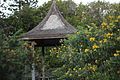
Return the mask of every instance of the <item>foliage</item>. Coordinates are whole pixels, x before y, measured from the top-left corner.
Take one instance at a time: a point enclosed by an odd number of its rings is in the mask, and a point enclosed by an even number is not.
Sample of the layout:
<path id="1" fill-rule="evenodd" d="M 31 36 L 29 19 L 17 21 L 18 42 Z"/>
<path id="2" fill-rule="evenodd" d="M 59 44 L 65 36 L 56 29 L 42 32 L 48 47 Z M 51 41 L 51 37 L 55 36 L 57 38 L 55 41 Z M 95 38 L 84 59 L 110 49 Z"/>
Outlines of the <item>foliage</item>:
<path id="1" fill-rule="evenodd" d="M 10 36 L 8 37 L 3 33 L 4 32 L 0 30 L 0 65 L 1 63 L 0 68 L 0 79 L 3 80 L 14 80 L 18 79 L 16 80 L 21 80 L 21 77 L 24 75 L 22 75 L 24 71 L 23 69 L 24 65 L 24 61 L 25 57 L 28 57 L 24 55 L 27 53 L 22 50 L 23 49 L 21 45 L 22 44 L 24 43 L 22 42 L 20 42 L 17 40 L 16 39 L 14 36 Z"/>
<path id="2" fill-rule="evenodd" d="M 57 47 L 50 48 L 46 48 L 45 62 L 46 64 L 46 72 L 48 76 L 52 76 L 57 78 L 57 80 L 103 80 L 119 80 L 120 76 L 120 47 L 119 43 L 120 39 L 120 20 L 119 3 L 111 4 L 107 2 L 103 2 L 99 1 L 90 3 L 86 5 L 80 3 L 78 6 L 71 0 L 66 1 L 58 0 L 57 3 L 62 15 L 64 16 L 66 20 L 78 29 L 77 33 L 73 35 L 68 35 L 69 38 L 66 40 L 61 40 L 62 44 L 61 46 Z M 22 2 L 16 1 L 18 0 L 11 0 L 13 1 L 17 4 L 19 5 L 16 6 L 11 4 L 8 8 L 13 11 L 13 14 L 9 16 L 5 16 L 4 12 L 0 11 L 0 29 L 1 27 L 0 34 L 0 79 L 3 80 L 23 80 L 28 78 L 25 78 L 26 74 L 29 76 L 30 75 L 31 65 L 34 61 L 37 72 L 41 75 L 42 63 L 41 50 L 40 48 L 36 48 L 36 54 L 33 55 L 34 51 L 32 46 L 27 42 L 20 41 L 18 38 L 19 35 L 30 30 L 36 26 L 46 15 L 50 7 L 51 1 L 48 2 L 39 7 L 36 7 L 37 0 L 21 0 Z M 3 4 L 0 4 L 0 6 L 4 8 Z M 7 1 L 9 0 L 4 0 Z"/>
<path id="3" fill-rule="evenodd" d="M 64 63 L 64 65 L 54 71 L 53 70 L 54 75 L 58 77 L 58 79 L 62 80 L 64 79 L 73 80 L 71 79 L 89 80 L 119 80 L 120 69 L 119 68 L 120 64 L 119 59 L 120 61 L 120 45 L 118 44 L 119 42 L 119 35 L 117 34 L 120 34 L 119 29 L 120 31 L 119 24 L 119 16 L 108 16 L 109 20 L 105 20 L 107 21 L 102 23 L 99 27 L 95 25 L 97 24 L 91 23 L 91 25 L 90 26 L 82 27 L 83 26 L 78 26 L 79 30 L 75 35 L 71 36 L 70 36 L 68 40 L 65 40 L 65 44 L 64 45 L 59 48 L 61 49 L 55 50 L 54 49 L 50 52 L 52 53 L 56 53 L 56 54 Z"/>

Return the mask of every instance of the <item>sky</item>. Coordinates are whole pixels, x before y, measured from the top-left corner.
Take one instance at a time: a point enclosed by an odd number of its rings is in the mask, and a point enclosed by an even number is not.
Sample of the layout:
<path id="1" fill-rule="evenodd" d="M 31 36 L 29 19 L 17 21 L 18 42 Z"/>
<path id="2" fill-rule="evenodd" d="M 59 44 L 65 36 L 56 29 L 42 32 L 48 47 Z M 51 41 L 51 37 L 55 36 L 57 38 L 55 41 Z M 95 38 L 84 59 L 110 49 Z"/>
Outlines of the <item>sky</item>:
<path id="1" fill-rule="evenodd" d="M 95 1 L 99 1 L 97 0 L 72 0 L 77 4 L 79 4 L 81 1 L 84 5 L 85 4 Z M 120 3 L 120 0 L 99 0 L 102 1 L 113 3 Z M 38 6 L 40 6 L 46 2 L 50 1 L 52 0 L 38 0 L 39 2 L 38 1 Z M 12 13 L 10 11 L 2 10 L 2 8 L 0 8 L 0 12 L 1 11 L 8 13 Z M 3 3 L 3 0 L 0 0 L 0 3 Z M 62 0 L 65 1 L 67 0 Z"/>
<path id="2" fill-rule="evenodd" d="M 98 0 L 73 0 L 76 4 L 79 4 L 81 1 L 83 4 L 86 4 L 94 1 L 98 1 Z M 120 0 L 100 0 L 100 1 L 106 1 L 106 2 L 110 2 L 110 3 L 119 3 L 120 2 Z M 42 5 L 44 2 L 47 2 L 51 0 L 39 0 L 39 2 L 38 5 Z M 63 0 L 64 1 L 64 0 Z M 66 0 L 65 0 L 66 1 Z"/>

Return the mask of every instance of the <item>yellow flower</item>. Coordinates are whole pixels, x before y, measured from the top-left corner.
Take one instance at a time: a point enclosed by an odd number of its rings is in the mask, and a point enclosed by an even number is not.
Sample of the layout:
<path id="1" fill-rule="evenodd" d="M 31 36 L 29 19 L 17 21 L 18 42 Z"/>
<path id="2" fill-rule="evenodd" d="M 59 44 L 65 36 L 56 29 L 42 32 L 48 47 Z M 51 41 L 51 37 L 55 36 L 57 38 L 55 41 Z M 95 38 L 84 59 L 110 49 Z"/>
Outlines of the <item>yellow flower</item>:
<path id="1" fill-rule="evenodd" d="M 120 53 L 120 50 L 116 50 L 116 53 Z"/>
<path id="2" fill-rule="evenodd" d="M 104 37 L 110 37 L 114 35 L 112 33 L 108 33 L 104 35 L 106 36 Z"/>
<path id="3" fill-rule="evenodd" d="M 90 49 L 85 49 L 85 52 L 88 52 L 89 50 Z"/>
<path id="4" fill-rule="evenodd" d="M 115 22 L 120 22 L 117 20 L 115 20 Z"/>
<path id="5" fill-rule="evenodd" d="M 96 71 L 96 66 L 93 66 L 92 70 L 93 68 L 93 71 Z"/>
<path id="6" fill-rule="evenodd" d="M 94 49 L 100 48 L 99 47 L 99 45 L 98 47 L 95 43 L 92 47 Z"/>
<path id="7" fill-rule="evenodd" d="M 100 40 L 99 43 L 102 43 L 102 40 Z"/>
<path id="8" fill-rule="evenodd" d="M 105 44 L 107 41 L 107 39 L 102 40 L 104 41 Z"/>
<path id="9" fill-rule="evenodd" d="M 110 19 L 111 19 L 114 17 L 112 16 L 107 17 Z"/>
<path id="10" fill-rule="evenodd" d="M 115 57 L 120 55 L 116 53 L 114 55 Z"/>
<path id="11" fill-rule="evenodd" d="M 118 19 L 120 19 L 120 16 L 118 16 Z"/>
<path id="12" fill-rule="evenodd" d="M 67 46 L 62 46 L 65 48 Z"/>
<path id="13" fill-rule="evenodd" d="M 74 72 L 76 69 L 77 68 L 73 68 Z"/>
<path id="14" fill-rule="evenodd" d="M 52 49 L 56 50 L 58 48 L 55 47 Z"/>
<path id="15" fill-rule="evenodd" d="M 78 69 L 81 70 L 81 68 Z"/>
<path id="16" fill-rule="evenodd" d="M 106 28 L 107 27 L 107 23 L 104 22 L 101 24 L 102 28 Z"/>
<path id="17" fill-rule="evenodd" d="M 111 36 L 114 34 L 109 33 L 106 35 Z"/>
<path id="18" fill-rule="evenodd" d="M 95 41 L 95 39 L 96 38 L 92 37 L 89 39 L 91 42 Z"/>
<path id="19" fill-rule="evenodd" d="M 52 50 L 49 50 L 49 52 L 52 52 Z"/>
<path id="20" fill-rule="evenodd" d="M 96 65 L 92 65 L 88 68 L 91 69 L 89 70 L 96 71 L 97 67 Z"/>
<path id="21" fill-rule="evenodd" d="M 72 76 L 72 74 L 69 74 L 69 76 Z"/>
<path id="22" fill-rule="evenodd" d="M 76 34 L 80 34 L 80 32 L 76 32 Z"/>

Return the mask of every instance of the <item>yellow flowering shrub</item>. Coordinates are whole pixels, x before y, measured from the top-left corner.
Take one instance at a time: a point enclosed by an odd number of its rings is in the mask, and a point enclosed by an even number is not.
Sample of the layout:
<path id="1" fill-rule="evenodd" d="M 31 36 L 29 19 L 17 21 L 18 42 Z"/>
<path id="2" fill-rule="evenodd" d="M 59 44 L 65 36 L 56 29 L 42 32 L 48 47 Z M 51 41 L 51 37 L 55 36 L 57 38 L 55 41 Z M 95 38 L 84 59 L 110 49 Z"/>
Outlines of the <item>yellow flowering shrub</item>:
<path id="1" fill-rule="evenodd" d="M 117 72 L 119 71 L 119 67 L 118 66 L 120 65 L 119 61 L 120 53 L 119 47 L 120 49 L 119 42 L 119 36 L 120 32 L 118 24 L 118 22 L 115 22 L 115 21 L 117 17 L 111 16 L 109 16 L 109 20 L 110 19 L 107 23 L 107 20 L 103 21 L 100 26 L 96 26 L 96 24 L 92 23 L 91 22 L 91 26 L 87 28 L 82 28 L 80 25 L 80 30 L 76 34 L 71 36 L 71 37 L 64 41 L 65 43 L 65 45 L 61 45 L 63 46 L 58 51 L 60 55 L 59 54 L 59 58 L 66 62 L 66 67 L 62 67 L 61 70 L 61 72 L 63 68 L 65 70 L 64 74 L 66 75 L 62 77 L 68 78 L 66 79 L 70 80 L 68 79 L 74 79 L 78 80 L 82 78 L 84 78 L 87 80 L 95 80 L 99 79 L 103 74 L 103 77 L 106 77 L 107 74 L 107 78 L 103 78 L 106 80 L 108 79 L 108 80 L 112 77 L 108 78 L 110 75 L 108 74 L 112 74 L 118 76 Z M 116 77 L 115 76 L 113 80 L 115 80 Z M 92 75 L 92 79 L 91 77 Z M 63 52 L 60 52 L 61 51 Z"/>

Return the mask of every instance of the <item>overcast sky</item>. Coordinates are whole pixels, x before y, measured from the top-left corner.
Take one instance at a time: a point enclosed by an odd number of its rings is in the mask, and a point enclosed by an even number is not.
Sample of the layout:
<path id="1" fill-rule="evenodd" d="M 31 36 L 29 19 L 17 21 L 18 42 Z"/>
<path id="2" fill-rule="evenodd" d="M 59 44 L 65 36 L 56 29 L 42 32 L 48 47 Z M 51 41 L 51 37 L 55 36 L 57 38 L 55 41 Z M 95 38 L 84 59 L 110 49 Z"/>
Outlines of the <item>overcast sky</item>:
<path id="1" fill-rule="evenodd" d="M 81 1 L 84 5 L 85 4 L 95 1 L 99 1 L 97 0 L 72 0 L 77 4 L 79 4 Z M 113 3 L 120 3 L 120 0 L 99 0 L 102 1 Z M 39 1 L 38 4 L 39 6 L 46 2 L 50 1 L 52 0 L 37 0 Z M 1 11 L 8 13 L 12 13 L 9 11 L 3 10 L 0 6 L 0 11 Z M 0 0 L 0 3 L 4 2 L 2 1 L 4 0 Z M 67 0 L 62 0 L 65 1 Z"/>
<path id="2" fill-rule="evenodd" d="M 85 4 L 95 1 L 99 1 L 98 0 L 72 0 L 76 3 L 79 4 L 81 2 Z M 120 1 L 120 0 L 100 0 L 100 1 L 104 1 L 112 3 L 119 3 Z M 49 0 L 37 0 L 39 1 L 38 5 L 41 5 L 45 2 L 51 1 Z M 64 1 L 65 0 L 63 0 L 63 1 Z"/>

